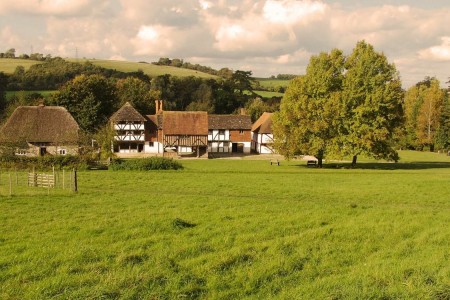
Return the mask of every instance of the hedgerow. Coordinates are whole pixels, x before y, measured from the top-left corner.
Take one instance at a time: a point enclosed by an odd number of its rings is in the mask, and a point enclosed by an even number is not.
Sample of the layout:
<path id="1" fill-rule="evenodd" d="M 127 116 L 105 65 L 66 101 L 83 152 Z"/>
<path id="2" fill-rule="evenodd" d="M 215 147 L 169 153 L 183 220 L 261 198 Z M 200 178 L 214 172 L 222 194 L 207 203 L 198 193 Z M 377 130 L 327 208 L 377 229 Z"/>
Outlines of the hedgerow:
<path id="1" fill-rule="evenodd" d="M 152 170 L 176 170 L 184 168 L 178 161 L 171 159 L 160 157 L 149 157 L 151 158 L 131 159 L 126 160 L 122 159 L 116 159 L 112 161 L 109 167 L 110 169 L 115 171 L 120 170 L 137 170 L 141 171 Z"/>

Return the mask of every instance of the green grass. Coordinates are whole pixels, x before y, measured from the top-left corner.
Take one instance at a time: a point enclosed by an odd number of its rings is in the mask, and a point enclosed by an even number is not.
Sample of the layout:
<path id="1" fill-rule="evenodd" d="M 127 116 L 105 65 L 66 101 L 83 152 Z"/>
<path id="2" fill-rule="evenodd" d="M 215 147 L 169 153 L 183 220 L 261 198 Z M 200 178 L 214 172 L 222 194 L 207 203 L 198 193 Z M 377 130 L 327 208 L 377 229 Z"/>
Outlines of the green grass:
<path id="1" fill-rule="evenodd" d="M 285 80 L 266 78 L 254 78 L 258 81 L 259 81 L 261 86 L 267 88 L 272 88 L 281 86 L 282 87 L 287 87 L 289 84 L 290 80 Z"/>
<path id="2" fill-rule="evenodd" d="M 120 61 L 96 59 L 82 59 L 66 58 L 64 59 L 70 62 L 76 62 L 83 63 L 88 61 L 95 65 L 109 69 L 115 69 L 124 72 L 134 72 L 141 70 L 146 74 L 152 77 L 168 74 L 179 77 L 185 77 L 192 76 L 204 78 L 217 78 L 217 76 L 212 75 L 198 71 L 167 66 L 160 66 L 149 63 L 142 63 L 127 61 Z M 0 58 L 0 71 L 9 74 L 13 73 L 18 65 L 23 66 L 27 70 L 30 66 L 41 62 L 32 60 Z"/>
<path id="3" fill-rule="evenodd" d="M 42 62 L 32 60 L 24 59 L 1 58 L 0 58 L 0 72 L 3 72 L 7 74 L 13 74 L 17 66 L 22 66 L 26 69 L 25 70 L 29 69 L 30 66 L 41 63 Z"/>
<path id="4" fill-rule="evenodd" d="M 110 69 L 115 69 L 119 71 L 126 72 L 135 72 L 141 70 L 146 74 L 152 77 L 168 74 L 172 75 L 170 76 L 185 77 L 192 76 L 204 78 L 217 78 L 217 76 L 212 75 L 205 73 L 193 70 L 168 66 L 164 66 L 154 65 L 150 63 L 142 63 L 126 61 L 103 60 L 97 59 L 65 59 L 68 61 L 84 63 L 86 61 L 88 61 L 95 65 L 105 68 Z"/>
<path id="5" fill-rule="evenodd" d="M 283 97 L 283 95 L 285 94 L 276 92 L 260 91 L 256 91 L 255 89 L 254 93 L 255 93 L 262 97 L 266 98 L 279 97 Z"/>
<path id="6" fill-rule="evenodd" d="M 102 298 L 141 299 L 269 299 L 449 299 L 450 295 L 450 160 L 443 155 L 432 158 L 424 153 L 402 152 L 402 156 L 409 156 L 393 170 L 372 168 L 374 163 L 361 163 L 361 169 L 306 168 L 303 161 L 282 161 L 280 166 L 271 166 L 267 160 L 181 160 L 184 170 L 139 172 L 92 171 L 79 173 L 79 193 L 73 195 L 70 191 L 20 188 L 14 196 L 8 197 L 7 173 L 3 172 L 0 180 L 0 299 L 98 299 Z"/>

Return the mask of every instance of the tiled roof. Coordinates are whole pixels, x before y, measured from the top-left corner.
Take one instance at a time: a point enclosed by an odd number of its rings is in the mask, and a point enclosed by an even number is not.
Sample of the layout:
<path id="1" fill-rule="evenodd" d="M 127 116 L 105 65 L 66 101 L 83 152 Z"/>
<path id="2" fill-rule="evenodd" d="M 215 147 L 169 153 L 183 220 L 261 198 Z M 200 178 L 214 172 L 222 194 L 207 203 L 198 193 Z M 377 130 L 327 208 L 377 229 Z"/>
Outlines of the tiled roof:
<path id="1" fill-rule="evenodd" d="M 207 112 L 198 112 L 166 111 L 162 111 L 162 125 L 163 131 L 165 135 L 208 135 L 208 117 Z M 158 125 L 161 127 L 161 124 Z"/>
<path id="2" fill-rule="evenodd" d="M 251 120 L 250 116 L 240 115 L 208 115 L 208 129 L 220 129 L 243 130 L 250 130 L 252 126 Z"/>

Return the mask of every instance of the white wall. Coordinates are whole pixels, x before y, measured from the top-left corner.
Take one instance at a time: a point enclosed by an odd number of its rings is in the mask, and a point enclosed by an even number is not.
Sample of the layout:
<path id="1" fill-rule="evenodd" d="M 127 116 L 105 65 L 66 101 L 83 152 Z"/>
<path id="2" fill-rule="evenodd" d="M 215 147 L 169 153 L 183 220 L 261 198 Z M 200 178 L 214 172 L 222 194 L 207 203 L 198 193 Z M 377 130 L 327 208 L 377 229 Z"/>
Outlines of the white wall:
<path id="1" fill-rule="evenodd" d="M 144 153 L 155 153 L 153 154 L 163 153 L 163 146 L 161 143 L 157 142 L 153 142 L 153 146 L 150 146 L 149 143 L 151 142 L 145 142 L 144 149 Z"/>

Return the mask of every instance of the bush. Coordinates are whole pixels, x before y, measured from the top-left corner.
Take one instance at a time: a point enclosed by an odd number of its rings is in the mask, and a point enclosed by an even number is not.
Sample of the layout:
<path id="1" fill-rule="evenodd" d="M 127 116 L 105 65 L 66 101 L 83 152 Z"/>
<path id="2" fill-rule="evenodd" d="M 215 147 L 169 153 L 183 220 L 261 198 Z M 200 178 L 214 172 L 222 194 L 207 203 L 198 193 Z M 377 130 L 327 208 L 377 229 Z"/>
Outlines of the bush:
<path id="1" fill-rule="evenodd" d="M 116 159 L 112 161 L 110 165 L 110 169 L 115 170 L 137 170 L 141 171 L 154 170 L 176 170 L 184 168 L 179 162 L 172 159 L 165 158 L 161 157 L 149 157 L 151 158 L 133 159 L 124 160 L 122 159 Z"/>

